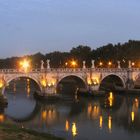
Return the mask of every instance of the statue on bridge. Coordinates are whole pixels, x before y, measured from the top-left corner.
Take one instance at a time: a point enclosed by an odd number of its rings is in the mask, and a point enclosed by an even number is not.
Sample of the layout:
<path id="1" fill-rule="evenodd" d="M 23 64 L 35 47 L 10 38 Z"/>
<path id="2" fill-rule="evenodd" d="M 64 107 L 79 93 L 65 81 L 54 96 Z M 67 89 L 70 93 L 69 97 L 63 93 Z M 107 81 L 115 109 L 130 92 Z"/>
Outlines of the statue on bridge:
<path id="1" fill-rule="evenodd" d="M 85 66 L 86 62 L 87 61 L 83 61 L 83 69 L 86 69 L 86 64 Z"/>
<path id="2" fill-rule="evenodd" d="M 41 60 L 41 70 L 45 69 L 44 68 L 44 62 L 45 61 Z"/>
<path id="3" fill-rule="evenodd" d="M 131 61 L 129 59 L 129 66 L 128 66 L 131 70 L 132 66 Z"/>
<path id="4" fill-rule="evenodd" d="M 120 69 L 121 68 L 120 61 L 117 61 L 118 65 L 118 69 Z"/>
<path id="5" fill-rule="evenodd" d="M 50 60 L 48 59 L 46 60 L 47 64 L 47 69 L 50 69 Z"/>
<path id="6" fill-rule="evenodd" d="M 95 68 L 95 60 L 90 61 L 92 62 L 92 67 L 90 68 Z"/>

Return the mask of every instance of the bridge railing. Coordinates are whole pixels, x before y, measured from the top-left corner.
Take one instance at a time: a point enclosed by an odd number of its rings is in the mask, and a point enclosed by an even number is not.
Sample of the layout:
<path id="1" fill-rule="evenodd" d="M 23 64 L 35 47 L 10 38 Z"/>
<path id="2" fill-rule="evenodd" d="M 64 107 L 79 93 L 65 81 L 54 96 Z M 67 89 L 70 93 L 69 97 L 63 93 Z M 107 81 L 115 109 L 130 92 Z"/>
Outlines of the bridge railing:
<path id="1" fill-rule="evenodd" d="M 135 71 L 140 71 L 140 68 L 130 68 L 132 69 L 126 68 L 119 68 L 121 69 L 117 68 L 84 68 L 86 69 L 80 68 L 52 68 L 48 69 L 42 69 L 44 70 L 38 69 L 33 69 L 30 71 L 28 72 L 31 73 L 37 73 L 52 72 L 59 72 L 57 73 L 61 72 L 65 72 L 63 73 L 67 72 L 69 73 L 72 72 L 78 72 L 76 73 L 81 72 L 120 72 Z M 0 73 L 23 73 L 25 72 L 17 69 L 0 69 Z"/>
<path id="2" fill-rule="evenodd" d="M 16 69 L 0 69 L 0 73 L 15 73 L 20 71 Z"/>

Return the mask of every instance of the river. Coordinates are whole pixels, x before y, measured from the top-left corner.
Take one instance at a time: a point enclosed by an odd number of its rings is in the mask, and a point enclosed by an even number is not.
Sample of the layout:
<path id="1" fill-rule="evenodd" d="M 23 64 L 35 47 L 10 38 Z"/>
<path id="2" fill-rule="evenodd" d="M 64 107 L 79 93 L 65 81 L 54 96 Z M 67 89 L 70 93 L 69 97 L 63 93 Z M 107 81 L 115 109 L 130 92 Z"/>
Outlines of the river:
<path id="1" fill-rule="evenodd" d="M 53 134 L 57 136 L 64 137 L 68 140 L 105 140 L 103 139 L 110 140 L 138 140 L 140 137 L 140 106 L 139 102 L 140 100 L 140 96 L 130 96 L 118 95 L 112 92 L 108 92 L 105 97 L 95 98 L 85 98 L 74 96 L 67 95 L 67 100 L 64 102 L 40 102 L 35 100 L 33 96 L 33 92 L 37 89 L 36 88 L 30 79 L 25 79 L 18 82 L 14 82 L 16 81 L 11 82 L 9 86 L 5 89 L 5 95 L 8 99 L 8 106 L 5 110 L 1 110 L 0 117 L 0 123 L 5 122 L 11 123 L 23 128 L 29 128 L 41 132 L 48 132 Z"/>

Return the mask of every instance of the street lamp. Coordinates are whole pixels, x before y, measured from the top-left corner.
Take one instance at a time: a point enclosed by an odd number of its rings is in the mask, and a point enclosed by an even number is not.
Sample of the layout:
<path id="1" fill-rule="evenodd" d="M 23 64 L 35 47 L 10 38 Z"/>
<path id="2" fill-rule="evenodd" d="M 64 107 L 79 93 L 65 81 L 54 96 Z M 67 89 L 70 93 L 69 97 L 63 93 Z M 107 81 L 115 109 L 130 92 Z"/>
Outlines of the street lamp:
<path id="1" fill-rule="evenodd" d="M 108 63 L 109 68 L 110 66 L 111 68 L 112 63 L 110 60 Z"/>
<path id="2" fill-rule="evenodd" d="M 65 62 L 65 67 L 69 66 L 68 65 L 68 62 Z"/>
<path id="3" fill-rule="evenodd" d="M 74 60 L 71 61 L 71 65 L 74 69 L 77 65 L 77 62 Z"/>
<path id="4" fill-rule="evenodd" d="M 99 66 L 103 66 L 103 62 L 101 62 L 100 61 Z"/>
<path id="5" fill-rule="evenodd" d="M 42 79 L 41 81 L 41 85 L 44 87 L 48 86 L 47 85 L 46 79 Z"/>
<path id="6" fill-rule="evenodd" d="M 132 66 L 134 67 L 135 66 L 135 62 L 132 62 Z"/>
<path id="7" fill-rule="evenodd" d="M 26 59 L 22 60 L 21 60 L 19 64 L 20 64 L 20 69 L 24 71 L 24 72 L 28 72 L 31 67 L 30 61 Z"/>
<path id="8" fill-rule="evenodd" d="M 3 80 L 0 80 L 0 90 L 4 85 L 4 84 Z"/>

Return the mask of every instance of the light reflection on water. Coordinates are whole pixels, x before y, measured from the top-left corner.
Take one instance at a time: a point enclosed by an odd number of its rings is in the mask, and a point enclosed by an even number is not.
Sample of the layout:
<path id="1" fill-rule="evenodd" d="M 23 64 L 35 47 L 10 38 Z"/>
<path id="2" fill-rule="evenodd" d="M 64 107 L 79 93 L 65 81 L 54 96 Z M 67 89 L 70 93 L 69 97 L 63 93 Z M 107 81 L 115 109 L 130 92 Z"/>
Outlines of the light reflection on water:
<path id="1" fill-rule="evenodd" d="M 32 83 L 29 82 L 31 81 L 27 79 L 25 88 L 21 91 L 18 89 L 16 83 L 13 87 L 12 92 L 7 91 L 6 95 L 8 99 L 8 108 L 4 112 L 0 114 L 0 123 L 4 122 L 9 121 L 26 128 L 30 128 L 44 132 L 50 132 L 54 134 L 59 136 L 63 136 L 69 139 L 78 139 L 83 140 L 81 139 L 93 140 L 93 138 L 101 140 L 106 139 L 122 139 L 126 140 L 135 139 L 140 139 L 140 114 L 139 105 L 140 97 L 136 96 L 137 97 L 123 96 L 118 96 L 111 92 L 106 95 L 106 97 L 102 98 L 85 99 L 83 98 L 74 97 L 75 100 L 70 102 L 42 103 L 35 101 L 32 95 L 33 93 L 33 87 L 31 87 Z"/>
<path id="2" fill-rule="evenodd" d="M 0 114 L 0 123 L 3 123 L 5 119 L 5 118 L 4 114 Z"/>

